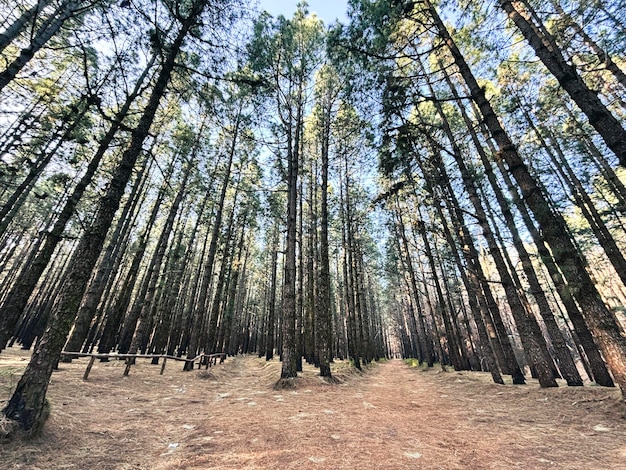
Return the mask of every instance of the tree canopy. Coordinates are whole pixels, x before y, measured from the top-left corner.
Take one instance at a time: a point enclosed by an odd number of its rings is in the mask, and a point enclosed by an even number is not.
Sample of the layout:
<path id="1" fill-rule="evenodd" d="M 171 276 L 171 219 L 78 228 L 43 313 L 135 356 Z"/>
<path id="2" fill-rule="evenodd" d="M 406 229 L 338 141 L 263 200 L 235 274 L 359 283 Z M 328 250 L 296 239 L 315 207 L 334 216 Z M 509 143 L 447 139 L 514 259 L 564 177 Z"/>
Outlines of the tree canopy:
<path id="1" fill-rule="evenodd" d="M 329 381 L 333 359 L 348 359 L 357 368 L 386 357 L 413 357 L 433 368 L 489 371 L 495 383 L 523 383 L 531 376 L 543 387 L 554 387 L 561 377 L 572 387 L 591 382 L 626 390 L 626 192 L 625 9 L 620 2 L 501 1 L 493 3 L 446 1 L 350 0 L 347 23 L 326 25 L 301 1 L 291 19 L 256 11 L 235 0 L 89 1 L 43 0 L 26 4 L 6 0 L 0 31 L 0 350 L 18 344 L 34 353 L 3 414 L 30 435 L 40 431 L 46 418 L 46 386 L 59 361 L 72 361 L 72 353 L 168 355 L 187 358 L 186 371 L 200 353 L 254 354 L 283 360 L 279 386 L 291 386 L 306 359 Z"/>

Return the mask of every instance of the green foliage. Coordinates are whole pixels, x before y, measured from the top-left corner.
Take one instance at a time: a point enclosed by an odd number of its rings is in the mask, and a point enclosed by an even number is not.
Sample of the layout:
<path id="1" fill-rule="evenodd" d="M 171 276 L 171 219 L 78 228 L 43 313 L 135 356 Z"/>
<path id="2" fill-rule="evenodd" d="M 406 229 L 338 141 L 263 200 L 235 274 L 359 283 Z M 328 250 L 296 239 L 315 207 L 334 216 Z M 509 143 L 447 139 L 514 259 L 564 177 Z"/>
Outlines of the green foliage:
<path id="1" fill-rule="evenodd" d="M 330 162 L 330 237 L 336 336 L 348 315 L 341 261 L 348 250 L 363 263 L 363 296 L 369 310 L 381 298 L 383 315 L 401 331 L 402 302 L 407 299 L 405 258 L 426 267 L 418 229 L 427 228 L 456 308 L 465 300 L 453 255 L 458 247 L 444 239 L 440 225 L 450 223 L 435 208 L 451 206 L 453 194 L 469 220 L 474 220 L 460 184 L 460 174 L 451 153 L 453 142 L 459 149 L 473 179 L 479 183 L 485 174 L 469 131 L 474 130 L 490 159 L 496 154 L 444 44 L 436 32 L 427 3 L 402 0 L 349 0 L 349 25 L 334 24 L 329 31 L 302 1 L 291 19 L 263 12 L 238 32 L 232 20 L 245 14 L 241 3 L 223 0 L 203 3 L 210 11 L 193 26 L 143 151 L 150 170 L 135 176 L 141 195 L 125 223 L 128 228 L 120 259 L 134 255 L 142 237 L 148 237 L 146 260 L 152 255 L 157 230 L 142 232 L 159 186 L 174 194 L 186 161 L 193 165 L 180 218 L 179 245 L 171 245 L 171 253 L 189 286 L 205 275 L 203 243 L 211 234 L 228 154 L 234 157 L 224 204 L 251 255 L 246 281 L 237 294 L 242 324 L 249 312 L 258 329 L 265 319 L 269 246 L 282 252 L 286 202 L 287 155 L 298 155 L 303 230 L 300 253 L 309 248 L 316 268 L 319 198 L 321 149 L 326 144 Z M 15 246 L 33 246 L 73 188 L 144 67 L 154 54 L 156 61 L 70 223 L 54 269 L 71 256 L 72 240 L 82 235 L 142 112 L 157 74 L 182 21 L 197 3 L 191 0 L 166 0 L 159 2 L 132 2 L 131 9 L 107 1 L 76 16 L 32 62 L 11 88 L 3 91 L 0 176 L 4 203 L 42 155 L 54 151 L 52 162 L 38 177 L 12 225 L 2 257 L 7 273 L 23 270 L 22 260 L 9 252 Z M 621 233 L 620 200 L 597 162 L 608 155 L 579 113 L 518 34 L 489 3 L 445 1 L 435 3 L 497 113 L 536 176 L 548 188 L 555 207 L 564 213 L 578 245 L 590 259 L 605 259 L 581 211 L 574 207 L 565 186 L 548 162 L 546 146 L 528 123 L 524 111 L 538 124 L 549 145 L 558 143 L 617 238 Z M 557 16 L 554 3 L 534 2 L 565 53 L 623 121 L 623 91 L 573 33 L 565 18 Z M 567 8 L 620 61 L 624 43 L 624 2 L 567 2 Z M 188 324 L 196 292 L 180 291 L 178 326 Z M 398 246 L 397 215 L 403 216 L 409 238 L 405 254 Z M 428 296 L 432 289 L 431 274 L 423 271 L 420 295 Z M 13 58 L 28 40 L 24 33 L 4 54 Z M 505 250 L 510 237 L 497 212 L 490 223 L 502 231 Z M 228 261 L 228 239 L 212 274 Z M 443 187 L 441 169 L 448 170 L 452 190 Z M 460 100 L 455 100 L 446 78 L 458 89 Z M 482 240 L 472 224 L 472 235 L 480 247 Z M 233 26 L 233 31 L 213 27 L 213 23 Z M 113 284 L 111 298 L 120 296 L 119 287 Z M 172 198 L 166 197 L 159 211 L 165 211 Z M 229 233 L 224 223 L 216 226 L 222 234 Z M 408 366 L 418 367 L 417 359 L 406 359 Z M 1 281 L 10 282 L 12 274 L 3 274 Z M 449 125 L 452 138 L 447 137 L 443 124 Z M 43 299 L 50 285 L 41 285 Z"/>
<path id="2" fill-rule="evenodd" d="M 408 359 L 404 359 L 405 365 L 406 363 L 409 367 L 416 368 L 420 366 L 420 365 L 418 360 L 414 358 L 406 358 Z"/>

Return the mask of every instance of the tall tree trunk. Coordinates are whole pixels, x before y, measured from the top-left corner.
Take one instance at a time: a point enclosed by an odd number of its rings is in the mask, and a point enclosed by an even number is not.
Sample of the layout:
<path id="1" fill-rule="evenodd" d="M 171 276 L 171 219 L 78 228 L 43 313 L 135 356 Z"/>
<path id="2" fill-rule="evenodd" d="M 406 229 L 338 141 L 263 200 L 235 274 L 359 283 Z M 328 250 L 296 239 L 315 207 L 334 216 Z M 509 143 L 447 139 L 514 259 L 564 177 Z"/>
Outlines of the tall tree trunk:
<path id="1" fill-rule="evenodd" d="M 50 2 L 50 0 L 38 0 L 36 5 L 24 10 L 0 35 L 0 53 L 22 32 L 27 24 L 32 20 L 36 19 L 36 17 Z"/>
<path id="2" fill-rule="evenodd" d="M 82 103 L 82 108 L 76 113 L 69 113 L 64 117 L 64 122 L 53 134 L 41 151 L 37 159 L 24 179 L 7 200 L 0 209 L 0 237 L 5 233 L 9 225 L 16 215 L 26 198 L 45 169 L 62 145 L 68 141 L 74 131 L 86 114 L 90 107 L 88 103 Z M 69 125 L 65 126 L 65 121 L 69 121 Z M 55 145 L 50 149 L 49 147 L 56 141 Z"/>
<path id="3" fill-rule="evenodd" d="M 500 6 L 517 26 L 532 47 L 539 58 L 573 100 L 587 117 L 590 123 L 617 157 L 622 166 L 626 166 L 626 131 L 619 122 L 604 105 L 598 97 L 585 83 L 574 66 L 568 64 L 555 44 L 553 38 L 547 33 L 542 25 L 536 25 L 514 6 L 513 2 L 509 0 L 500 0 Z"/>
<path id="4" fill-rule="evenodd" d="M 529 254 L 525 247 L 518 230 L 511 210 L 493 172 L 493 168 L 477 135 L 472 123 L 461 102 L 457 91 L 449 76 L 446 73 L 446 81 L 456 100 L 475 147 L 480 157 L 488 179 L 513 240 L 514 245 L 519 256 L 530 287 L 530 291 L 536 302 L 540 313 L 552 341 L 558 360 L 560 371 L 570 386 L 579 386 L 583 384 L 580 376 L 550 308 L 548 300 L 542 288 L 534 268 Z"/>
<path id="5" fill-rule="evenodd" d="M 276 320 L 275 316 L 276 310 L 277 272 L 278 264 L 279 232 L 277 224 L 273 228 L 271 248 L 271 254 L 270 267 L 271 273 L 269 287 L 269 293 L 267 301 L 267 310 L 268 308 L 267 322 L 265 336 L 265 355 L 266 361 L 273 360 L 275 340 L 275 326 Z"/>
<path id="6" fill-rule="evenodd" d="M 6 346 L 7 336 L 14 326 L 25 306 L 41 275 L 49 263 L 50 259 L 62 237 L 63 232 L 68 222 L 75 212 L 77 205 L 91 181 L 104 156 L 120 127 L 120 123 L 126 116 L 132 104 L 139 94 L 143 83 L 156 58 L 156 53 L 147 64 L 137 82 L 133 91 L 127 98 L 121 109 L 116 115 L 113 123 L 101 141 L 85 172 L 67 200 L 51 230 L 46 233 L 45 242 L 28 270 L 24 270 L 16 281 L 0 309 L 2 313 L 2 321 L 0 325 L 0 351 Z"/>
<path id="7" fill-rule="evenodd" d="M 352 282 L 351 265 L 351 248 L 349 244 L 349 239 L 348 232 L 352 230 L 351 225 L 351 215 L 350 200 L 348 195 L 349 189 L 347 171 L 347 160 L 344 162 L 346 167 L 345 171 L 341 169 L 341 181 L 339 185 L 340 191 L 340 218 L 342 222 L 342 265 L 343 289 L 346 327 L 347 349 L 348 355 L 353 362 L 355 368 L 361 371 L 361 366 L 360 347 L 358 339 L 356 315 L 354 301 L 354 287 Z"/>
<path id="8" fill-rule="evenodd" d="M 319 358 L 320 376 L 331 378 L 330 362 L 332 358 L 331 342 L 332 334 L 331 293 L 330 265 L 329 256 L 329 240 L 328 227 L 329 223 L 328 198 L 329 156 L 330 132 L 330 109 L 327 109 L 325 115 L 327 119 L 324 123 L 321 152 L 321 161 L 320 218 L 319 252 L 320 256 L 319 277 L 319 304 L 315 315 L 316 329 L 318 341 L 317 346 L 317 353 Z"/>
<path id="9" fill-rule="evenodd" d="M 622 337 L 619 325 L 604 303 L 585 268 L 585 264 L 568 235 L 567 228 L 563 216 L 552 210 L 536 181 L 531 175 L 510 138 L 500 123 L 492 107 L 464 59 L 435 10 L 431 7 L 431 13 L 438 31 L 448 48 L 461 75 L 469 88 L 472 99 L 479 108 L 485 123 L 499 149 L 499 155 L 507 164 L 510 171 L 520 188 L 526 202 L 532 211 L 543 233 L 543 237 L 549 245 L 555 260 L 580 306 L 586 322 L 600 345 L 615 379 L 622 391 L 622 395 L 626 398 L 626 339 Z M 622 143 L 626 147 L 626 138 Z"/>
<path id="10" fill-rule="evenodd" d="M 9 402 L 3 410 L 4 415 L 9 419 L 17 421 L 23 429 L 30 433 L 36 433 L 41 430 L 47 417 L 46 396 L 49 381 L 53 368 L 57 362 L 77 311 L 92 270 L 102 249 L 105 238 L 121 199 L 135 163 L 142 149 L 143 143 L 148 135 L 162 97 L 165 93 L 179 52 L 184 40 L 203 8 L 204 2 L 196 1 L 192 7 L 189 16 L 183 20 L 179 32 L 168 50 L 156 81 L 136 129 L 131 134 L 131 139 L 112 178 L 106 194 L 101 200 L 95 217 L 90 227 L 81 238 L 68 267 L 68 275 L 51 314 L 51 320 Z"/>
<path id="11" fill-rule="evenodd" d="M 204 273 L 200 287 L 198 299 L 194 310 L 189 343 L 187 349 L 187 358 L 192 359 L 197 355 L 200 342 L 201 325 L 204 318 L 204 313 L 207 309 L 210 290 L 209 288 L 212 278 L 219 239 L 227 191 L 230 186 L 231 173 L 237 145 L 239 138 L 239 134 L 241 122 L 241 104 L 240 104 L 231 138 L 226 165 L 224 170 L 224 174 L 215 216 L 213 222 L 207 257 L 204 267 Z M 184 366 L 184 370 L 191 370 L 194 364 L 188 361 Z"/>
<path id="12" fill-rule="evenodd" d="M 296 318 L 297 314 L 296 297 L 296 278 L 297 202 L 298 156 L 293 151 L 288 155 L 287 198 L 287 232 L 285 256 L 282 314 L 283 330 L 281 379 L 297 377 L 297 357 L 298 353 L 296 333 Z"/>
<path id="13" fill-rule="evenodd" d="M 560 4 L 556 1 L 552 1 L 551 3 L 561 18 L 566 20 L 567 23 L 591 49 L 596 55 L 600 63 L 604 65 L 609 72 L 611 72 L 618 82 L 626 89 L 626 75 L 618 65 L 614 61 L 611 57 L 597 42 L 593 40 L 575 20 L 571 15 L 564 11 Z"/>
<path id="14" fill-rule="evenodd" d="M 319 368 L 319 358 L 317 353 L 317 349 L 316 310 L 319 306 L 319 302 L 317 293 L 319 289 L 316 272 L 319 262 L 317 254 L 317 248 L 318 244 L 317 235 L 318 228 L 317 213 L 317 191 L 315 180 L 317 173 L 316 165 L 312 162 L 309 168 L 308 191 L 308 217 L 306 245 L 302 250 L 306 250 L 305 275 L 306 284 L 303 311 L 303 328 L 304 332 L 303 351 L 307 362 Z"/>
<path id="15" fill-rule="evenodd" d="M 476 283 L 480 287 L 476 294 L 482 313 L 482 319 L 489 330 L 490 337 L 494 340 L 492 344 L 494 353 L 505 373 L 511 374 L 513 384 L 525 384 L 525 378 L 518 364 L 497 304 L 483 270 L 476 247 L 464 220 L 464 216 L 447 174 L 443 169 L 441 160 L 438 158 L 430 163 L 431 169 L 425 169 L 425 164 L 421 164 L 426 184 L 427 190 L 433 198 L 437 198 L 433 186 L 437 181 L 441 182 L 444 192 L 449 200 L 448 211 L 452 225 L 459 236 L 459 241 L 462 248 L 462 252 L 467 264 L 467 272 L 472 284 Z M 440 215 L 441 221 L 445 220 L 443 213 L 439 204 L 434 204 Z M 437 157 L 436 153 L 431 153 L 431 157 Z M 445 230 L 449 230 L 444 223 Z M 456 246 L 451 245 L 452 250 Z"/>
<path id="16" fill-rule="evenodd" d="M 16 76 L 33 57 L 48 41 L 53 36 L 59 31 L 67 19 L 74 15 L 80 7 L 82 0 L 67 0 L 63 2 L 58 15 L 53 21 L 47 22 L 41 27 L 27 48 L 21 50 L 18 56 L 4 71 L 0 72 L 0 91 L 13 80 Z"/>
<path id="17" fill-rule="evenodd" d="M 282 311 L 282 358 L 281 379 L 297 378 L 298 360 L 301 355 L 296 327 L 298 313 L 297 308 L 297 300 L 296 283 L 297 279 L 296 260 L 296 254 L 298 218 L 298 191 L 300 152 L 300 142 L 302 130 L 302 106 L 302 84 L 300 84 L 299 102 L 295 115 L 295 126 L 291 122 L 287 133 L 288 144 L 287 149 L 287 206 L 286 225 L 287 229 L 284 268 Z"/>

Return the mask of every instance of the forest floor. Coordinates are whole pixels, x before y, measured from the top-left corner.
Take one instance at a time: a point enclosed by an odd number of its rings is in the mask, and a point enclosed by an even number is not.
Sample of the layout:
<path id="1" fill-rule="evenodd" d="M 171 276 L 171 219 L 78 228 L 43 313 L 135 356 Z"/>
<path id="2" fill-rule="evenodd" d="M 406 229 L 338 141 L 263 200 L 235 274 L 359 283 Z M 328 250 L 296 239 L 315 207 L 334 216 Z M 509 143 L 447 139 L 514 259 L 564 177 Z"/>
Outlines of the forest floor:
<path id="1" fill-rule="evenodd" d="M 254 356 L 238 356 L 205 371 L 182 372 L 182 364 L 168 362 L 163 376 L 159 375 L 160 367 L 141 359 L 124 378 L 122 362 L 95 363 L 87 382 L 81 379 L 88 359 L 74 360 L 72 364 L 63 364 L 53 375 L 48 394 L 51 404 L 51 415 L 40 438 L 30 441 L 11 440 L 0 443 L 0 469 L 152 469 L 455 469 L 626 469 L 626 406 L 619 401 L 619 391 L 599 387 L 540 389 L 534 380 L 524 386 L 494 385 L 487 373 L 443 371 L 436 369 L 410 368 L 403 361 L 393 360 L 370 366 L 362 373 L 356 373 L 344 362 L 333 365 L 339 384 L 327 384 L 307 365 L 295 389 L 274 390 L 273 386 L 281 373 L 278 360 L 267 362 Z M 0 355 L 0 401 L 7 400 L 28 359 L 28 353 L 12 347 Z"/>

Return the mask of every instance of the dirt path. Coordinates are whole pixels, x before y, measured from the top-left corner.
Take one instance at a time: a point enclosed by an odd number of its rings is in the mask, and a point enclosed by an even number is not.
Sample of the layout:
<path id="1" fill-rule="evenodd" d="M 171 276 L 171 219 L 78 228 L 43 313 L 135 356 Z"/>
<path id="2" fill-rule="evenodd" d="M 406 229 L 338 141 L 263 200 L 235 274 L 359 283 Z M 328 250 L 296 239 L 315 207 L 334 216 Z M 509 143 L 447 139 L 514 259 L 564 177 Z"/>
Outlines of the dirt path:
<path id="1" fill-rule="evenodd" d="M 26 444 L 15 442 L 0 444 L 0 468 L 23 469 L 49 468 L 146 469 L 500 469 L 509 468 L 626 469 L 626 408 L 617 401 L 617 391 L 594 387 L 541 390 L 536 386 L 497 386 L 490 383 L 488 374 L 412 370 L 399 360 L 373 366 L 363 375 L 351 373 L 345 364 L 337 364 L 342 383 L 328 386 L 307 366 L 297 389 L 276 391 L 272 386 L 279 374 L 280 364 L 251 357 L 236 357 L 209 373 L 201 372 L 184 373 L 168 363 L 165 376 L 158 376 L 158 367 L 141 362 L 132 369 L 130 377 L 122 378 L 122 364 L 113 362 L 94 366 L 89 382 L 80 381 L 86 360 L 75 361 L 54 375 L 49 394 L 52 402 L 52 417 L 41 440 Z M 17 369 L 3 354 L 0 359 L 0 399 L 6 399 L 7 370 Z"/>

